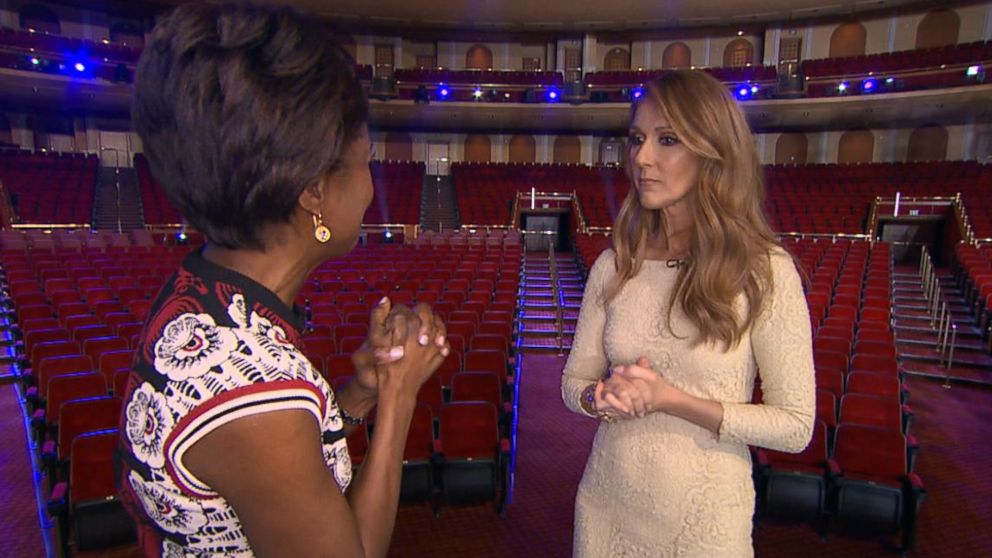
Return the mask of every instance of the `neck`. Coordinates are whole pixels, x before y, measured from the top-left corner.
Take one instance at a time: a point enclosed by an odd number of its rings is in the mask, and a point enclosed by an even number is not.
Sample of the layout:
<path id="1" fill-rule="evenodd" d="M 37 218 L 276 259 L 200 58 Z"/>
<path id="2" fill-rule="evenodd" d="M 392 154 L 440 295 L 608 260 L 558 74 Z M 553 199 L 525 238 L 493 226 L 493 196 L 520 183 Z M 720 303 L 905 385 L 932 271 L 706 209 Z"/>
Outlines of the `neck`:
<path id="1" fill-rule="evenodd" d="M 286 304 L 291 307 L 304 282 L 316 265 L 307 261 L 306 255 L 308 251 L 302 248 L 285 245 L 266 251 L 243 249 L 228 249 L 208 243 L 203 251 L 203 257 L 213 263 L 237 272 L 251 279 L 271 291 Z"/>
<path id="2" fill-rule="evenodd" d="M 647 255 L 653 259 L 681 259 L 687 257 L 689 253 L 692 227 L 691 217 L 685 202 L 681 201 L 662 209 L 662 227 L 653 238 L 649 241 Z"/>

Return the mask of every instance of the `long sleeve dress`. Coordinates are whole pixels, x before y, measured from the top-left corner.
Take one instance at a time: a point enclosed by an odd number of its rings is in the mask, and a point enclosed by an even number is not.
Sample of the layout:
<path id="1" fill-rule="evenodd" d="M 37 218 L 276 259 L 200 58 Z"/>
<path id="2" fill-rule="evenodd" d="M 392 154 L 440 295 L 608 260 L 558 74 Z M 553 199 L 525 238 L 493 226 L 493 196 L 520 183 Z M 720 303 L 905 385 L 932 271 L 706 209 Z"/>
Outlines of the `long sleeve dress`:
<path id="1" fill-rule="evenodd" d="M 669 299 L 679 271 L 662 261 L 645 261 L 642 268 L 607 305 L 604 291 L 615 273 L 613 250 L 606 250 L 590 271 L 573 346 L 562 376 L 562 398 L 571 411 L 584 414 L 579 401 L 584 388 L 603 377 L 610 366 L 633 363 L 642 355 L 648 358 L 653 369 L 678 388 L 694 396 L 722 403 L 724 415 L 718 435 L 687 421 L 661 412 L 640 418 L 599 424 L 575 502 L 574 556 L 583 558 L 628 557 L 752 557 L 751 533 L 755 499 L 748 444 L 789 452 L 802 451 L 809 442 L 816 409 L 810 323 L 800 280 L 791 258 L 780 250 L 770 254 L 773 282 L 771 299 L 739 345 L 725 352 L 713 344 L 691 344 L 697 330 L 678 308 L 673 309 L 670 330 L 667 319 Z M 763 404 L 751 404 L 755 375 L 760 375 Z"/>

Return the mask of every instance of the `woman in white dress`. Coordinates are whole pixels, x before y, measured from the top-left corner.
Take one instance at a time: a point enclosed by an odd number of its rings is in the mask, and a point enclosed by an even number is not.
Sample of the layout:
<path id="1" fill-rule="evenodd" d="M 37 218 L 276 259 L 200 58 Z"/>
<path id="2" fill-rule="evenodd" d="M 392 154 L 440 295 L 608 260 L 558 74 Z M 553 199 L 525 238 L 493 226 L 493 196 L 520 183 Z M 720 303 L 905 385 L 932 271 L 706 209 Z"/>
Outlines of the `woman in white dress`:
<path id="1" fill-rule="evenodd" d="M 801 282 L 791 257 L 781 249 L 762 212 L 763 173 L 746 120 L 727 88 L 703 72 L 671 72 L 647 85 L 645 95 L 633 107 L 626 164 L 632 185 L 614 227 L 613 248 L 602 253 L 590 271 L 574 343 L 562 377 L 562 397 L 570 410 L 601 420 L 575 504 L 574 556 L 732 557 L 753 555 L 751 536 L 754 496 L 748 445 L 798 453 L 809 443 L 814 417 L 814 381 L 810 324 Z M 760 377 L 763 403 L 752 404 L 755 377 Z"/>

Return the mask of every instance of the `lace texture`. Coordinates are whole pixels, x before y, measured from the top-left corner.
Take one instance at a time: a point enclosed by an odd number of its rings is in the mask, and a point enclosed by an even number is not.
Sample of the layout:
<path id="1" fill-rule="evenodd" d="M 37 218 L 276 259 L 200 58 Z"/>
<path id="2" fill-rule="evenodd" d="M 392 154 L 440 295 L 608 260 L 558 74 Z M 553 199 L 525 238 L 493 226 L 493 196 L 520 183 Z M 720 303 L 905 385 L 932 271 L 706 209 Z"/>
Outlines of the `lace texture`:
<path id="1" fill-rule="evenodd" d="M 718 436 L 685 420 L 661 413 L 599 426 L 576 499 L 574 547 L 575 557 L 752 557 L 751 531 L 754 497 L 748 444 L 797 453 L 809 443 L 814 415 L 815 391 L 809 318 L 800 280 L 790 257 L 783 252 L 772 253 L 773 299 L 740 344 L 725 352 L 708 345 L 691 346 L 696 330 L 678 308 L 673 309 L 670 331 L 667 322 L 668 300 L 679 271 L 660 262 L 648 262 L 607 306 L 603 291 L 615 272 L 613 250 L 602 253 L 590 272 L 572 350 L 562 375 L 563 402 L 573 411 L 584 415 L 579 402 L 582 389 L 601 378 L 610 366 L 635 362 L 641 356 L 647 356 L 654 370 L 677 387 L 695 396 L 720 402 L 725 414 Z M 754 381 L 760 375 L 764 403 L 751 404 Z"/>

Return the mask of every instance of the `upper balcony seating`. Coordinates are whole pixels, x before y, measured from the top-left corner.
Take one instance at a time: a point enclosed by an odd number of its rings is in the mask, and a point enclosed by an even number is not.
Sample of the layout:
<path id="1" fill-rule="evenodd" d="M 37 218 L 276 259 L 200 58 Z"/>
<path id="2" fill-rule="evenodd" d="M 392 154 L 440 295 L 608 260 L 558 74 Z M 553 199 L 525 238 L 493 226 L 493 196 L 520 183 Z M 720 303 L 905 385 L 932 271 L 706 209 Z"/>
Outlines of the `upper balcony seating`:
<path id="1" fill-rule="evenodd" d="M 366 211 L 363 222 L 367 224 L 419 224 L 422 186 L 425 172 L 425 164 L 421 162 L 400 162 L 372 161 L 371 169 L 375 193 L 374 199 Z"/>
<path id="2" fill-rule="evenodd" d="M 532 187 L 542 193 L 576 193 L 578 197 L 589 226 L 609 226 L 630 187 L 622 170 L 615 167 L 589 167 L 577 165 L 550 164 L 455 163 L 452 167 L 452 174 L 457 194 L 462 223 L 466 225 L 508 225 L 512 218 L 511 212 L 516 192 L 530 192 Z"/>
<path id="3" fill-rule="evenodd" d="M 784 232 L 829 233 L 863 233 L 867 224 L 871 204 L 875 197 L 894 197 L 897 192 L 904 196 L 940 196 L 951 197 L 960 192 L 970 218 L 978 220 L 984 230 L 988 223 L 981 217 L 988 214 L 988 188 L 992 186 L 992 172 L 987 166 L 971 161 L 944 161 L 936 162 L 851 164 L 766 165 L 767 196 L 766 201 L 766 212 L 774 230 Z"/>
<path id="4" fill-rule="evenodd" d="M 34 153 L 27 151 L 1 151 L 0 156 L 0 178 L 11 197 L 13 206 L 21 223 L 89 224 L 92 220 L 92 212 L 98 161 L 97 156 L 80 153 Z"/>
<path id="5" fill-rule="evenodd" d="M 642 85 L 668 71 L 660 69 L 653 69 L 649 70 L 635 70 L 591 72 L 586 75 L 586 83 L 591 86 L 633 86 Z M 751 81 L 775 81 L 777 73 L 775 66 L 748 66 L 739 68 L 725 67 L 701 69 L 721 81 L 736 83 Z"/>
<path id="6" fill-rule="evenodd" d="M 548 86 L 555 85 L 560 86 L 563 82 L 561 73 L 556 71 L 515 71 L 493 70 L 464 70 L 430 69 L 419 68 L 417 69 L 397 69 L 394 74 L 398 84 L 423 84 L 435 86 L 442 83 L 450 85 L 493 86 Z"/>
<path id="7" fill-rule="evenodd" d="M 802 71 L 807 78 L 816 78 L 836 76 L 867 76 L 870 72 L 877 76 L 887 73 L 911 71 L 938 68 L 945 66 L 966 65 L 992 60 L 992 41 L 959 44 L 936 48 L 909 50 L 850 57 L 830 58 L 810 60 L 802 62 Z"/>
<path id="8" fill-rule="evenodd" d="M 110 63 L 124 63 L 130 65 L 136 64 L 141 53 L 141 49 L 114 43 L 81 39 L 45 33 L 14 29 L 3 27 L 0 31 L 0 47 L 8 47 L 19 50 L 32 50 L 40 54 L 50 53 L 62 56 L 79 56 L 94 60 Z"/>

